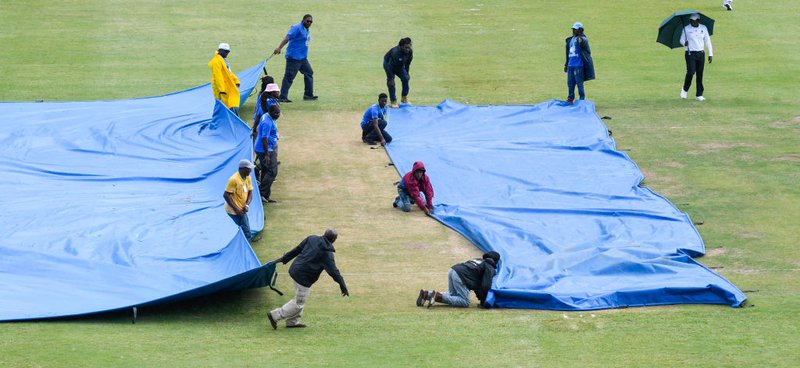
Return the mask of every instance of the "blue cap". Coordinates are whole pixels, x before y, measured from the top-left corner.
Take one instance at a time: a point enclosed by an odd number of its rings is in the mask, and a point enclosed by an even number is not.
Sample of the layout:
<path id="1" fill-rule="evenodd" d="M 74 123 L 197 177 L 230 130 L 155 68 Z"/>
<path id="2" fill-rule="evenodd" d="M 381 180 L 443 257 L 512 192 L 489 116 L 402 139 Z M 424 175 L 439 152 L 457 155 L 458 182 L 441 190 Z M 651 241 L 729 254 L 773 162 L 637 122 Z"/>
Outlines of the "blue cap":
<path id="1" fill-rule="evenodd" d="M 580 22 L 575 22 L 572 27 L 572 29 L 581 29 L 583 28 L 583 24 Z"/>

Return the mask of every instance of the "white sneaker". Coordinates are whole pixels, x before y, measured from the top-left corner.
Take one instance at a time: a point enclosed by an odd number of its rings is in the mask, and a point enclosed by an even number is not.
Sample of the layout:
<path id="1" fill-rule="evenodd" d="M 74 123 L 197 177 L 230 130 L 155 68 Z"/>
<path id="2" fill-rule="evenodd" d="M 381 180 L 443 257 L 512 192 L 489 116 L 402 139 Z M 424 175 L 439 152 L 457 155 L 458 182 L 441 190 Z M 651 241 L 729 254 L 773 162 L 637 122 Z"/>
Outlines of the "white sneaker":
<path id="1" fill-rule="evenodd" d="M 697 96 L 696 99 L 698 101 L 705 101 L 705 98 L 702 96 Z"/>
<path id="2" fill-rule="evenodd" d="M 724 5 L 723 3 L 723 7 L 728 11 L 732 11 L 733 10 L 731 4 L 726 3 Z"/>
<path id="3" fill-rule="evenodd" d="M 681 99 L 686 99 L 687 97 L 687 91 L 681 90 L 681 94 L 680 95 Z"/>

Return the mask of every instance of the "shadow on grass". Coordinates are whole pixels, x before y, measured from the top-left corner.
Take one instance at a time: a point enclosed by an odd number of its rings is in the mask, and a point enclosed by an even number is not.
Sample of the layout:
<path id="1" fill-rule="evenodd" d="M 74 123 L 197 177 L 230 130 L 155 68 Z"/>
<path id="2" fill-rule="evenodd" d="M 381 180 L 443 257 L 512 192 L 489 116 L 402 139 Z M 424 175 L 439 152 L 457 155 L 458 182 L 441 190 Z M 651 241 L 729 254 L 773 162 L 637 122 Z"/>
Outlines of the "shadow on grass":
<path id="1" fill-rule="evenodd" d="M 269 298 L 273 298 L 272 293 L 269 289 L 247 289 L 249 290 L 229 291 L 221 292 L 180 301 L 161 304 L 137 307 L 134 321 L 134 311 L 132 307 L 117 310 L 74 316 L 14 321 L 8 323 L 51 322 L 72 322 L 105 324 L 161 322 L 195 320 L 204 321 L 216 321 L 241 318 L 242 315 L 248 314 L 251 309 L 260 309 Z"/>

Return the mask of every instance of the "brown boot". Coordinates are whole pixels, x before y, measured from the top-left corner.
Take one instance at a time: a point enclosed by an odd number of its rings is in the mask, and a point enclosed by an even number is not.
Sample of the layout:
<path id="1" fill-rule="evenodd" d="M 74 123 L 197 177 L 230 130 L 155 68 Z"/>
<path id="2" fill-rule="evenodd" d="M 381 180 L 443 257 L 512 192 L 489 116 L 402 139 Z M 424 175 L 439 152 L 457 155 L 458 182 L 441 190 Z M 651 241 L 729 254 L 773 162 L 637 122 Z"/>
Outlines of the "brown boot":
<path id="1" fill-rule="evenodd" d="M 442 303 L 443 301 L 441 292 L 437 292 L 432 290 L 428 293 L 428 306 L 426 307 L 430 308 L 433 304 L 435 302 L 437 302 Z"/>
<path id="2" fill-rule="evenodd" d="M 419 307 L 423 306 L 425 301 L 429 299 L 429 291 L 422 289 L 419 291 L 419 295 L 416 301 L 416 305 Z"/>
<path id="3" fill-rule="evenodd" d="M 408 96 L 401 96 L 401 103 L 408 103 Z"/>

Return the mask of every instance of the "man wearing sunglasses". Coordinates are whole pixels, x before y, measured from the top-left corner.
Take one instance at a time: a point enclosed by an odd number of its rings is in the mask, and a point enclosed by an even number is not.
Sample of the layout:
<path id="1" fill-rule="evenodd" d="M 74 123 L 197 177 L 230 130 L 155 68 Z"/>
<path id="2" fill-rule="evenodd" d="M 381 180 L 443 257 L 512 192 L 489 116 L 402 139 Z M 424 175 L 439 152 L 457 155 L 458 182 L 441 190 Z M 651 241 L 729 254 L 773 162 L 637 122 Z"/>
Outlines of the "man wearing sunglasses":
<path id="1" fill-rule="evenodd" d="M 289 90 L 298 71 L 303 74 L 305 87 L 303 100 L 315 100 L 319 97 L 313 94 L 313 70 L 311 65 L 308 60 L 308 47 L 310 40 L 310 36 L 309 29 L 313 22 L 313 18 L 310 14 L 306 14 L 300 23 L 293 25 L 279 45 L 274 51 L 274 54 L 280 54 L 282 49 L 287 43 L 285 72 L 281 86 L 280 102 L 293 102 L 288 97 Z"/>

